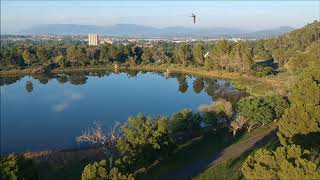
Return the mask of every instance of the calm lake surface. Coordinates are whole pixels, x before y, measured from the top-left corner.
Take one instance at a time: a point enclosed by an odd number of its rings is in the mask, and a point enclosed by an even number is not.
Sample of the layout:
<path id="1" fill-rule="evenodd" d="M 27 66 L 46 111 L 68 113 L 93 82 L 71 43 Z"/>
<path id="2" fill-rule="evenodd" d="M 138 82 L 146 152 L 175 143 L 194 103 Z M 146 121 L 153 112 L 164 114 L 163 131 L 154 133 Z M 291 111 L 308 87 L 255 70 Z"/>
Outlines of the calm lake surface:
<path id="1" fill-rule="evenodd" d="M 122 122 L 126 121 L 129 116 L 135 116 L 140 112 L 146 115 L 170 115 L 174 112 L 187 108 L 197 111 L 198 107 L 203 104 L 209 104 L 217 98 L 223 98 L 235 102 L 246 93 L 236 90 L 229 81 L 210 78 L 205 78 L 197 77 L 181 74 L 173 74 L 167 75 L 162 73 L 133 71 L 116 73 L 105 71 L 103 72 L 70 74 L 48 75 L 29 76 L 14 78 L 0 78 L 1 92 L 1 154 L 16 152 L 53 149 L 76 148 L 80 146 L 75 141 L 76 136 L 79 136 L 84 129 L 93 126 L 93 122 L 100 121 L 106 129 L 115 124 L 116 121 Z"/>

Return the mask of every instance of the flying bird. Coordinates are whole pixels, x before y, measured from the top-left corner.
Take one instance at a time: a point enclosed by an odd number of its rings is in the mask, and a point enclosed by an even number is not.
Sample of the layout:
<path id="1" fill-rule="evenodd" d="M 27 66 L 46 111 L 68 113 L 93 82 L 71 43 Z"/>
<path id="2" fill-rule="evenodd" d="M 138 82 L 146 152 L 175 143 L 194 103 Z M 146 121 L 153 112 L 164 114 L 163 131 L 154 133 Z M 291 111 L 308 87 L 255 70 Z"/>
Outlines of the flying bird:
<path id="1" fill-rule="evenodd" d="M 195 25 L 196 21 L 196 15 L 192 13 L 192 16 L 189 16 L 193 18 L 193 22 Z"/>

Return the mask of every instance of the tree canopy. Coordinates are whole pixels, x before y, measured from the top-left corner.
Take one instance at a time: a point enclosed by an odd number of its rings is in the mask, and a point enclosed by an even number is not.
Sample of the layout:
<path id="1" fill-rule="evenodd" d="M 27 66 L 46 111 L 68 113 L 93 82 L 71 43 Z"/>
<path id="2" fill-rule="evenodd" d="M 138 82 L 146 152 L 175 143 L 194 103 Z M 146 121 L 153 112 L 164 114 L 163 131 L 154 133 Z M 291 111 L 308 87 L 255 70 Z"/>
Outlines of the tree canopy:
<path id="1" fill-rule="evenodd" d="M 306 150 L 302 150 L 300 146 L 294 145 L 279 147 L 274 151 L 270 151 L 262 148 L 256 151 L 253 155 L 249 155 L 245 161 L 242 166 L 242 172 L 247 179 L 292 179 L 290 178 L 299 179 L 320 179 L 320 172 L 317 168 L 317 165 L 309 159 L 310 152 Z"/>

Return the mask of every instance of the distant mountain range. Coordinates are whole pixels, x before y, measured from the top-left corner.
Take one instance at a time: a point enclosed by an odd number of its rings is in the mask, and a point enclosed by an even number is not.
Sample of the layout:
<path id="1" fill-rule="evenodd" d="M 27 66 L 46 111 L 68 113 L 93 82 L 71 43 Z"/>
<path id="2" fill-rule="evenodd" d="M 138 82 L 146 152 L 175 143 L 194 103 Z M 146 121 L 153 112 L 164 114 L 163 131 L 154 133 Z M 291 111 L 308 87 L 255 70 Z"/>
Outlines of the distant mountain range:
<path id="1" fill-rule="evenodd" d="M 260 31 L 248 31 L 235 28 L 225 28 L 221 27 L 211 28 L 193 28 L 178 26 L 174 27 L 158 28 L 147 26 L 132 24 L 118 24 L 111 26 L 82 25 L 72 24 L 47 24 L 35 26 L 20 32 L 17 34 L 48 34 L 71 35 L 86 35 L 90 33 L 96 33 L 102 35 L 112 36 L 139 37 L 224 37 L 228 36 L 237 37 L 268 37 L 280 35 L 287 32 L 292 31 L 294 28 L 286 26 L 279 27 L 279 28 Z"/>

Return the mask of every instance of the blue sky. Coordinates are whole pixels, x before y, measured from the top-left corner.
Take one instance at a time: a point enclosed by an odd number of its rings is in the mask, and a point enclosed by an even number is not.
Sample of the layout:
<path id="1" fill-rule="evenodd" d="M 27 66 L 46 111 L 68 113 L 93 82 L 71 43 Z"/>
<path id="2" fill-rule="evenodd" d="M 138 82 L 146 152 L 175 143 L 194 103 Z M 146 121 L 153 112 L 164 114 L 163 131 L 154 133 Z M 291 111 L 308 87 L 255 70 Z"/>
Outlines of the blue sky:
<path id="1" fill-rule="evenodd" d="M 1 1 L 1 33 L 13 33 L 40 24 L 78 24 L 101 25 L 110 25 L 124 23 L 146 25 L 155 27 L 182 26 L 199 28 L 206 27 L 232 27 L 250 30 L 268 29 L 280 26 L 285 26 L 300 27 L 312 21 L 320 18 L 320 1 L 228 1 L 133 1 Z M 193 24 L 190 17 L 191 13 L 196 13 L 198 20 L 197 24 Z"/>

